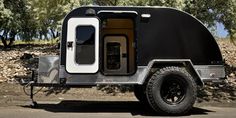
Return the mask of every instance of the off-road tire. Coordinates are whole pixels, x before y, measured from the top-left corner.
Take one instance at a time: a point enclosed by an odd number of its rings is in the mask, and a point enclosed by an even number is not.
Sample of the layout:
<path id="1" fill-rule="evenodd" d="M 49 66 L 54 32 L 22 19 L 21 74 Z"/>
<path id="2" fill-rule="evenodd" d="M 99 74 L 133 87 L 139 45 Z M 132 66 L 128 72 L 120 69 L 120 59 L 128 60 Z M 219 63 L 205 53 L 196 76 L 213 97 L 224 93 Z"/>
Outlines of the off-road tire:
<path id="1" fill-rule="evenodd" d="M 150 106 L 157 112 L 162 114 L 175 115 L 183 115 L 187 113 L 193 106 L 195 102 L 197 94 L 197 87 L 196 83 L 193 78 L 185 68 L 179 67 L 165 67 L 156 71 L 151 77 L 148 81 L 146 88 L 146 95 Z M 165 99 L 168 97 L 164 96 L 163 98 L 162 93 L 168 94 L 166 95 L 169 96 L 173 96 L 171 92 L 162 92 L 164 91 L 168 91 L 169 89 L 163 89 L 163 87 L 167 86 L 168 85 L 173 86 L 170 84 L 177 85 L 178 81 L 182 84 L 181 86 L 185 91 L 181 93 L 179 91 L 178 96 L 180 96 L 180 93 L 185 96 L 177 103 L 173 104 Z M 171 93 L 171 95 L 167 95 L 170 93 Z M 171 90 L 173 90 L 174 89 L 170 89 Z M 180 88 L 181 88 L 181 87 L 177 87 Z M 173 100 L 174 101 L 175 97 Z"/>

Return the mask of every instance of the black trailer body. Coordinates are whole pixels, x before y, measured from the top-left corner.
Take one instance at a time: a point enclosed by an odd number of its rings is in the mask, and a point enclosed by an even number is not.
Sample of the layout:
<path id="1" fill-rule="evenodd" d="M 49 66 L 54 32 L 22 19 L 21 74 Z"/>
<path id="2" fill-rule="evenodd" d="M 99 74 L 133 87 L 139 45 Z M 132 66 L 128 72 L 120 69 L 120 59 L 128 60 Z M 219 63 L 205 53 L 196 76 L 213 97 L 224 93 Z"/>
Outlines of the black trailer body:
<path id="1" fill-rule="evenodd" d="M 139 101 L 148 102 L 154 110 L 172 114 L 185 113 L 191 108 L 196 98 L 196 86 L 203 86 L 204 82 L 209 81 L 214 82 L 218 82 L 225 78 L 224 64 L 220 50 L 213 36 L 201 22 L 186 12 L 171 8 L 159 7 L 102 7 L 89 6 L 78 8 L 70 12 L 65 18 L 62 27 L 62 33 L 60 51 L 60 56 L 44 56 L 39 58 L 39 64 L 38 77 L 34 79 L 33 86 L 65 86 L 72 87 L 103 84 L 127 84 L 135 86 L 134 92 Z"/>
<path id="2" fill-rule="evenodd" d="M 65 55 L 66 51 L 67 38 L 67 23 L 70 18 L 81 17 L 89 17 L 86 13 L 87 10 L 91 9 L 95 10 L 95 16 L 90 16 L 91 17 L 98 17 L 101 23 L 104 17 L 119 18 L 130 18 L 135 20 L 136 33 L 137 47 L 137 64 L 140 66 L 146 66 L 150 60 L 155 59 L 190 59 L 196 65 L 223 65 L 223 60 L 219 48 L 214 38 L 205 26 L 198 20 L 185 12 L 170 8 L 155 8 L 145 7 L 143 8 L 137 7 L 82 7 L 74 10 L 66 16 L 63 25 L 61 54 Z M 65 56 L 61 56 L 61 65 L 65 65 Z M 150 18 L 145 18 L 140 15 L 150 15 Z M 105 13 L 101 15 L 97 13 L 102 11 Z M 121 11 L 120 13 L 116 13 L 116 11 Z M 136 14 L 131 12 L 136 12 Z"/>

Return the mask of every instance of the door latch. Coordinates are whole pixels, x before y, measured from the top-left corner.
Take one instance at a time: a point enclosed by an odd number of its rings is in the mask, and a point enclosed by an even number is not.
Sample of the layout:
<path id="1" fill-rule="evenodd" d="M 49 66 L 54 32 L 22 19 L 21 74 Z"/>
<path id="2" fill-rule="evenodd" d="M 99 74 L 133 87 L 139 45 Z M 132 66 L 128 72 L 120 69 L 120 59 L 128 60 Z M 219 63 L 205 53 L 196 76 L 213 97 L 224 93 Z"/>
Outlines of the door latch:
<path id="1" fill-rule="evenodd" d="M 71 41 L 69 42 L 67 42 L 67 46 L 68 48 L 72 48 L 73 46 L 73 42 Z"/>

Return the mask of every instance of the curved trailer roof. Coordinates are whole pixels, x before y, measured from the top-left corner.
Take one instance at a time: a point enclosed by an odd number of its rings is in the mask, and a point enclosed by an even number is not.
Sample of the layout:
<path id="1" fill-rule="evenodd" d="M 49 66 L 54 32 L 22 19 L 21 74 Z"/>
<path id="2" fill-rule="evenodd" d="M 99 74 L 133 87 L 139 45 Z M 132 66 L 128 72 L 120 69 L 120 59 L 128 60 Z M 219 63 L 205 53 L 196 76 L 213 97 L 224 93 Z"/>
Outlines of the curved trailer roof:
<path id="1" fill-rule="evenodd" d="M 97 13 L 102 10 L 117 11 L 126 11 L 137 12 L 137 16 L 135 18 L 136 24 L 137 56 L 137 64 L 143 66 L 147 65 L 150 60 L 155 59 L 190 59 L 196 65 L 219 65 L 223 64 L 222 56 L 219 48 L 213 36 L 203 24 L 198 20 L 192 16 L 185 12 L 175 9 L 171 8 L 155 7 L 81 7 L 72 11 L 65 17 L 62 29 L 62 40 L 61 55 L 65 55 L 66 49 L 67 22 L 70 18 L 75 17 L 85 17 L 86 10 L 90 9 L 94 9 L 97 16 L 98 17 Z M 147 22 L 143 22 L 141 15 L 143 14 L 150 14 L 150 18 Z M 65 65 L 65 56 L 61 56 L 61 65 Z"/>

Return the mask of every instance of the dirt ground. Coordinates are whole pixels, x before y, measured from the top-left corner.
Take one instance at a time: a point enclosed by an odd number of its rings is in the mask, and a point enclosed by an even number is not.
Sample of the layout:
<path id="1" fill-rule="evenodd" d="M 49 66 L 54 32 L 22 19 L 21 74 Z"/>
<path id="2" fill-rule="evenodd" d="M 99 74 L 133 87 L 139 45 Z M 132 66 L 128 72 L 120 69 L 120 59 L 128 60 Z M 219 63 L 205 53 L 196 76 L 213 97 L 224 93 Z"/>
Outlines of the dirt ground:
<path id="1" fill-rule="evenodd" d="M 100 91 L 95 87 L 91 88 L 72 88 L 69 90 L 57 90 L 61 92 L 55 92 L 51 93 L 48 88 L 44 88 L 38 93 L 34 96 L 35 100 L 38 101 L 42 101 L 40 102 L 46 101 L 57 102 L 65 100 L 84 100 L 103 101 L 137 101 L 132 92 L 120 93 L 112 94 L 108 94 L 105 92 Z M 9 83 L 3 82 L 5 83 L 0 83 L 0 107 L 9 106 L 17 106 L 26 105 L 29 101 L 30 103 L 30 97 L 25 94 L 23 90 L 23 87 L 19 84 L 13 83 Z M 42 87 L 37 87 L 35 91 L 42 89 L 40 88 Z M 25 92 L 29 93 L 29 88 L 27 88 Z"/>
<path id="2" fill-rule="evenodd" d="M 55 93 L 50 93 L 47 88 L 44 88 L 38 93 L 34 96 L 34 100 L 35 100 L 42 103 L 54 102 L 58 102 L 71 100 L 92 101 L 121 101 L 138 101 L 134 96 L 132 92 L 119 93 L 113 94 L 108 94 L 104 92 L 100 91 L 95 87 L 91 88 L 73 88 L 67 91 L 67 90 L 58 93 L 54 92 Z M 0 107 L 21 106 L 25 106 L 29 105 L 30 101 L 30 97 L 25 94 L 22 86 L 18 84 L 6 83 L 0 83 Z M 211 100 L 209 101 L 202 101 L 200 102 L 196 101 L 195 106 L 196 107 L 203 107 L 207 106 L 216 107 L 231 107 L 236 108 L 236 101 L 226 101 L 228 100 L 218 101 Z M 26 92 L 29 92 L 29 89 L 27 89 Z M 40 89 L 41 88 L 36 88 L 37 90 L 36 91 Z"/>

